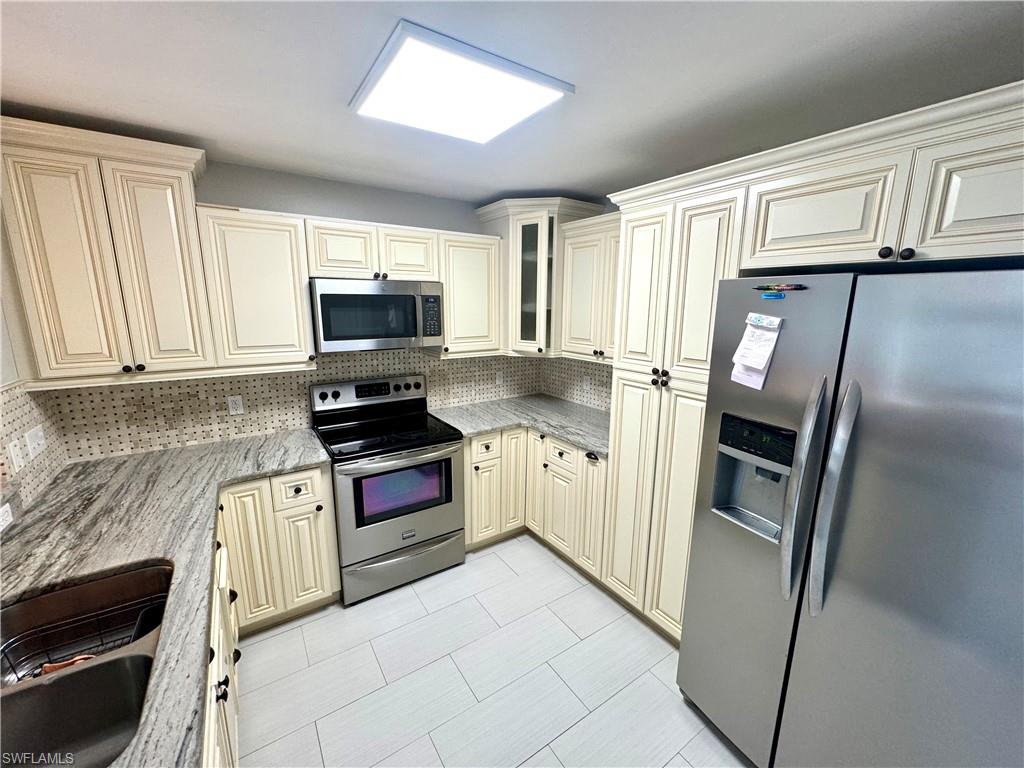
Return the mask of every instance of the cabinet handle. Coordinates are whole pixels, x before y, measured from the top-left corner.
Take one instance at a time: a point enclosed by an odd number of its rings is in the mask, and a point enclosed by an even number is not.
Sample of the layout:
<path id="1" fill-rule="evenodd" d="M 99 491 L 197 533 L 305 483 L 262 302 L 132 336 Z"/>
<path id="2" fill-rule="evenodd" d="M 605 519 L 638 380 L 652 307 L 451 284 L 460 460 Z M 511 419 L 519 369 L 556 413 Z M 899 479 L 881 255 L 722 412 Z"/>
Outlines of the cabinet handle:
<path id="1" fill-rule="evenodd" d="M 588 460 L 595 462 L 599 461 L 598 455 L 594 452 L 588 451 L 585 455 Z"/>
<path id="2" fill-rule="evenodd" d="M 209 650 L 209 663 L 212 663 L 215 657 L 215 651 L 213 647 L 211 646 Z"/>
<path id="3" fill-rule="evenodd" d="M 877 255 L 883 259 L 887 259 L 893 256 L 894 252 L 894 248 L 887 246 L 880 248 Z"/>
<path id="4" fill-rule="evenodd" d="M 237 600 L 238 596 L 238 592 L 232 588 L 229 588 L 229 604 L 233 604 Z"/>
<path id="5" fill-rule="evenodd" d="M 543 348 L 542 347 L 538 347 L 537 350 L 538 353 L 542 353 L 543 352 Z"/>
<path id="6" fill-rule="evenodd" d="M 296 486 L 293 490 L 293 494 L 297 495 L 301 493 L 301 488 L 300 486 Z"/>
<path id="7" fill-rule="evenodd" d="M 915 249 L 911 248 L 904 248 L 899 252 L 899 256 L 900 260 L 909 260 L 913 258 L 916 254 Z"/>
<path id="8" fill-rule="evenodd" d="M 548 469 L 548 463 L 543 463 L 543 465 L 542 465 L 544 469 Z"/>
<path id="9" fill-rule="evenodd" d="M 446 346 L 442 348 L 444 352 L 449 352 L 449 347 Z"/>
<path id="10" fill-rule="evenodd" d="M 228 675 L 225 675 L 224 679 L 215 684 L 219 687 L 226 689 L 228 689 L 230 685 L 230 679 Z"/>
<path id="11" fill-rule="evenodd" d="M 141 372 L 145 371 L 146 367 L 144 364 L 136 364 L 135 369 L 136 371 Z"/>
<path id="12" fill-rule="evenodd" d="M 380 279 L 381 275 L 381 273 L 379 272 L 375 272 L 373 275 L 373 279 Z"/>
<path id="13" fill-rule="evenodd" d="M 599 352 L 598 353 L 600 357 L 604 357 L 606 353 L 605 352 L 604 350 L 599 350 Z"/>
<path id="14" fill-rule="evenodd" d="M 484 449 L 488 451 L 492 449 L 491 448 L 490 444 L 484 444 Z"/>
<path id="15" fill-rule="evenodd" d="M 592 354 L 596 356 L 599 354 L 599 351 L 595 349 L 596 350 L 593 350 Z"/>
<path id="16" fill-rule="evenodd" d="M 237 648 L 232 651 L 232 660 L 235 665 L 242 658 L 242 653 L 240 649 Z"/>
<path id="17" fill-rule="evenodd" d="M 542 440 L 544 440 L 546 436 L 544 434 L 540 434 L 539 437 Z"/>
<path id="18" fill-rule="evenodd" d="M 388 279 L 388 275 L 386 272 L 381 274 L 381 279 Z"/>
<path id="19" fill-rule="evenodd" d="M 219 504 L 218 507 L 218 511 L 224 511 L 224 506 L 221 504 Z"/>
<path id="20" fill-rule="evenodd" d="M 659 380 L 660 379 L 654 378 L 651 379 L 651 384 L 657 387 Z"/>
<path id="21" fill-rule="evenodd" d="M 660 371 L 661 370 L 656 367 L 652 368 L 652 374 L 656 376 L 659 375 Z"/>
<path id="22" fill-rule="evenodd" d="M 669 378 L 670 374 L 669 370 L 663 369 L 660 372 L 660 376 L 665 379 Z"/>
<path id="23" fill-rule="evenodd" d="M 124 365 L 121 369 L 122 372 L 128 374 L 126 373 L 131 373 L 133 370 L 132 366 L 128 365 Z"/>
<path id="24" fill-rule="evenodd" d="M 665 387 L 669 386 L 669 382 L 667 378 L 660 380 L 660 386 Z"/>
<path id="25" fill-rule="evenodd" d="M 564 456 L 564 451 L 560 450 L 559 449 L 558 454 L 559 458 L 563 458 Z"/>
<path id="26" fill-rule="evenodd" d="M 323 506 L 319 504 L 315 506 L 315 511 L 319 512 L 323 511 Z"/>
<path id="27" fill-rule="evenodd" d="M 479 466 L 474 466 L 474 471 L 479 471 Z"/>
<path id="28" fill-rule="evenodd" d="M 218 692 L 215 698 L 218 703 L 222 701 L 226 702 L 229 696 L 227 688 L 221 688 Z"/>
<path id="29" fill-rule="evenodd" d="M 308 360 L 310 361 L 314 361 L 316 360 L 316 356 L 315 354 L 311 354 L 308 356 Z"/>
<path id="30" fill-rule="evenodd" d="M 222 544 L 219 540 L 215 540 L 215 551 L 219 551 L 222 547 L 223 546 Z"/>

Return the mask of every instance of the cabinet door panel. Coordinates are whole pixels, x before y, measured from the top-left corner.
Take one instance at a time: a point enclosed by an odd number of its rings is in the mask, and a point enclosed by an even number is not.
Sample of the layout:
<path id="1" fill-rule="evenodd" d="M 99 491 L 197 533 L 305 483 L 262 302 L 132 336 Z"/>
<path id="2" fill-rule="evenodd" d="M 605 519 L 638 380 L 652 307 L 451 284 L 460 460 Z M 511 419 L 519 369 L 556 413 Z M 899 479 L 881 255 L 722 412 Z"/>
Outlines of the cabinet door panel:
<path id="1" fill-rule="evenodd" d="M 575 476 L 560 468 L 549 464 L 544 475 L 544 538 L 553 547 L 572 558 L 577 514 L 577 480 Z"/>
<path id="2" fill-rule="evenodd" d="M 704 412 L 704 402 L 678 390 L 673 386 L 662 395 L 661 415 L 657 456 L 655 488 L 645 604 L 645 614 L 678 639 L 681 632 L 683 597 L 691 534 Z"/>
<path id="3" fill-rule="evenodd" d="M 916 248 L 915 259 L 1010 255 L 1024 254 L 1024 144 L 1021 128 L 920 149 L 917 153 L 905 234 L 900 246 Z"/>
<path id="4" fill-rule="evenodd" d="M 369 279 L 379 270 L 377 230 L 375 226 L 353 221 L 318 219 L 305 219 L 305 230 L 309 263 L 310 276 Z"/>
<path id="5" fill-rule="evenodd" d="M 3 208 L 40 379 L 67 376 L 120 374 L 122 366 L 135 363 L 130 340 L 106 211 L 98 161 L 92 157 L 34 149 L 4 148 Z"/>
<path id="6" fill-rule="evenodd" d="M 526 353 L 537 353 L 545 350 L 547 344 L 548 266 L 550 257 L 549 242 L 550 223 L 548 213 L 537 213 L 514 217 L 512 224 L 512 241 L 510 245 L 510 258 L 512 262 L 511 345 L 514 350 Z"/>
<path id="7" fill-rule="evenodd" d="M 518 529 L 525 525 L 527 493 L 527 454 L 528 450 L 527 429 L 504 430 L 501 436 L 502 445 L 501 460 L 503 467 L 502 479 L 503 483 L 502 499 L 503 503 L 500 528 L 503 532 Z"/>
<path id="8" fill-rule="evenodd" d="M 488 539 L 501 532 L 502 489 L 502 468 L 501 459 L 470 464 L 467 474 L 469 486 L 470 520 L 471 525 L 470 542 L 475 543 Z"/>
<path id="9" fill-rule="evenodd" d="M 543 515 L 543 497 L 544 491 L 543 484 L 545 453 L 544 439 L 537 431 L 529 430 L 527 441 L 527 486 L 525 520 L 526 526 L 542 537 L 544 530 Z"/>
<path id="10" fill-rule="evenodd" d="M 563 250 L 564 270 L 564 284 L 561 327 L 563 352 L 594 359 L 594 351 L 600 349 L 603 330 L 602 323 L 604 311 L 602 271 L 604 256 L 604 237 L 599 234 L 566 239 Z"/>
<path id="11" fill-rule="evenodd" d="M 688 376 L 706 379 L 710 364 L 711 342 L 718 280 L 736 276 L 739 244 L 739 226 L 745 190 L 734 190 L 681 203 L 677 208 L 675 217 L 674 256 L 671 269 L 667 339 L 666 344 L 666 366 L 673 377 Z"/>
<path id="12" fill-rule="evenodd" d="M 496 238 L 447 238 L 442 239 L 444 294 L 445 345 L 450 353 L 498 351 L 500 347 L 499 242 Z"/>
<path id="13" fill-rule="evenodd" d="M 600 356 L 600 360 L 610 362 L 614 359 L 616 346 L 615 342 L 617 330 L 618 304 L 618 292 L 620 245 L 620 238 L 619 233 L 607 236 L 605 251 L 605 263 L 603 272 L 604 288 L 604 305 L 602 315 L 603 330 L 601 336 L 602 340 L 598 350 L 604 353 Z"/>
<path id="14" fill-rule="evenodd" d="M 211 305 L 218 362 L 220 366 L 305 362 L 312 353 L 307 269 L 302 219 L 297 218 L 201 207 L 198 211 L 206 274 L 210 284 Z"/>
<path id="15" fill-rule="evenodd" d="M 280 550 L 285 606 L 290 609 L 331 595 L 331 559 L 327 553 L 330 542 L 326 519 L 327 513 L 321 504 L 274 512 Z"/>
<path id="16" fill-rule="evenodd" d="M 835 164 L 828 167 L 798 172 L 751 186 L 749 190 L 741 268 L 753 268 L 878 260 L 877 251 L 884 246 L 895 247 L 905 202 L 913 150 L 904 150 L 884 155 Z"/>
<path id="17" fill-rule="evenodd" d="M 149 371 L 209 368 L 216 364 L 205 282 L 196 220 L 192 177 L 188 171 L 178 171 L 142 164 L 102 160 L 101 165 L 127 316 L 134 344 L 137 363 L 144 363 Z"/>
<path id="18" fill-rule="evenodd" d="M 585 458 L 582 463 L 581 473 L 582 491 L 576 537 L 573 553 L 574 559 L 578 566 L 595 577 L 600 579 L 604 525 L 606 473 L 606 460 Z"/>
<path id="19" fill-rule="evenodd" d="M 379 233 L 379 242 L 381 265 L 380 271 L 387 274 L 389 279 L 396 279 L 434 281 L 439 280 L 438 249 L 437 233 L 397 228 L 380 228 Z"/>
<path id="20" fill-rule="evenodd" d="M 613 380 L 609 462 L 610 472 L 604 530 L 604 555 L 602 567 L 602 580 L 608 587 L 637 608 L 642 608 L 650 528 L 659 417 L 660 388 L 650 383 L 650 374 L 638 374 L 616 371 Z"/>
<path id="21" fill-rule="evenodd" d="M 277 534 L 273 522 L 269 481 L 261 480 L 232 487 L 222 493 L 220 502 L 223 507 L 224 525 L 228 540 L 228 552 L 232 583 L 240 595 L 236 603 L 240 628 L 286 609 L 281 579 Z"/>
<path id="22" fill-rule="evenodd" d="M 615 349 L 615 366 L 620 368 L 649 373 L 653 367 L 662 368 L 666 319 L 666 284 L 670 239 L 670 206 L 623 216 L 622 235 L 624 239 L 618 274 L 620 319 Z"/>

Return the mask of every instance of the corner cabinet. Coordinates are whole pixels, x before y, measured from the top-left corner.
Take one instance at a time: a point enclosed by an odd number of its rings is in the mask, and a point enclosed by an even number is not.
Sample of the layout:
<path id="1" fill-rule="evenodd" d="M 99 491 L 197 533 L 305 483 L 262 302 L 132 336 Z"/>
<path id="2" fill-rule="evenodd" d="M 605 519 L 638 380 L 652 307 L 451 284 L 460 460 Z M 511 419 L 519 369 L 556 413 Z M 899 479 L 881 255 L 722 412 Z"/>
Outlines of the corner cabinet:
<path id="1" fill-rule="evenodd" d="M 442 268 L 441 272 L 445 291 L 443 300 L 445 352 L 452 355 L 497 353 L 501 349 L 500 328 L 500 240 L 494 237 L 458 236 L 443 235 L 440 241 Z"/>
<path id="2" fill-rule="evenodd" d="M 197 210 L 205 269 L 210 291 L 215 348 L 218 366 L 274 365 L 314 360 L 312 337 L 304 222 L 301 218 L 198 205 Z"/>

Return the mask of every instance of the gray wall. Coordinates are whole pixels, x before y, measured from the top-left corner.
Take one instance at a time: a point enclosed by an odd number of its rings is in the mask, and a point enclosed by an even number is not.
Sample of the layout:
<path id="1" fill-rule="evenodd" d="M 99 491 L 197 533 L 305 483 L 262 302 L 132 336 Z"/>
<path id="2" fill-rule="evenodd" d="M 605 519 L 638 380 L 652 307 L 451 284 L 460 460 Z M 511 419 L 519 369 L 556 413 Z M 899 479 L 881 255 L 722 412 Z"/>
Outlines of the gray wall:
<path id="1" fill-rule="evenodd" d="M 472 203 L 463 201 L 342 182 L 220 162 L 210 162 L 205 173 L 197 180 L 196 195 L 199 202 L 294 213 L 469 232 L 482 232 Z"/>

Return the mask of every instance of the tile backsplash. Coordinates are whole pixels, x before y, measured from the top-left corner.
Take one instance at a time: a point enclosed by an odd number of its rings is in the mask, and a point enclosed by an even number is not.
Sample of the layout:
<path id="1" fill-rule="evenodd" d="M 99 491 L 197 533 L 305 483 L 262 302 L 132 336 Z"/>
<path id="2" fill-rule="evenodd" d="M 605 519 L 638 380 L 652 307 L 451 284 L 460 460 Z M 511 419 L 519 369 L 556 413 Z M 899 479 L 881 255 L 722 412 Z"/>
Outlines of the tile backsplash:
<path id="1" fill-rule="evenodd" d="M 17 490 L 22 504 L 26 503 L 59 472 L 68 460 L 64 440 L 48 406 L 49 393 L 25 391 L 22 385 L 14 385 L 0 392 L 0 495 L 7 501 L 12 491 Z M 37 425 L 42 427 L 46 443 L 45 448 L 34 458 L 30 458 L 25 433 Z M 9 448 L 12 442 L 17 442 L 19 452 L 24 462 L 21 470 L 14 474 Z"/>
<path id="2" fill-rule="evenodd" d="M 610 410 L 612 367 L 606 364 L 568 358 L 555 358 L 542 361 L 541 370 L 541 391 L 559 398 L 606 411 Z"/>

